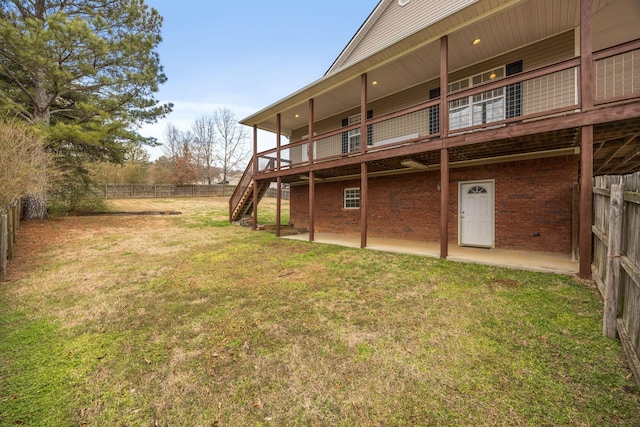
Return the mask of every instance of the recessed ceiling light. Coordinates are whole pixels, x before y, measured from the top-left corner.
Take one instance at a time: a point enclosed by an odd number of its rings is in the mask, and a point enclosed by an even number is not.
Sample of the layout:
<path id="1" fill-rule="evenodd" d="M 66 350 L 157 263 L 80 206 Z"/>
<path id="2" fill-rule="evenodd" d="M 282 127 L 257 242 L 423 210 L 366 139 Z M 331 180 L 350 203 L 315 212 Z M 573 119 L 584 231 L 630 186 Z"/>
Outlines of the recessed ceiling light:
<path id="1" fill-rule="evenodd" d="M 295 114 L 295 118 L 299 118 L 299 114 Z"/>
<path id="2" fill-rule="evenodd" d="M 377 81 L 373 81 L 372 84 L 373 86 L 374 84 L 374 86 L 378 84 L 378 82 Z"/>
<path id="3" fill-rule="evenodd" d="M 476 38 L 472 43 L 474 45 L 478 45 L 481 41 L 481 39 L 480 38 Z"/>

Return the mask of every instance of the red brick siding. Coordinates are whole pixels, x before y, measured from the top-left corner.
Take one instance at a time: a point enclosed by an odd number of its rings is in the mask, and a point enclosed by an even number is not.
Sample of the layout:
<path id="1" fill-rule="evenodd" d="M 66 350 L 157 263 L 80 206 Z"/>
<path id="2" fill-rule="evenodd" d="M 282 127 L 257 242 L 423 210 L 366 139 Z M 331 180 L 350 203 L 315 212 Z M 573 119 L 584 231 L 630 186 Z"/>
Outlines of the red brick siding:
<path id="1" fill-rule="evenodd" d="M 568 156 L 556 158 L 532 160 L 450 170 L 449 239 L 450 244 L 457 244 L 458 220 L 458 184 L 462 181 L 490 179 L 495 181 L 495 245 L 499 248 L 569 253 L 571 249 L 571 185 L 578 180 L 578 156 Z M 439 241 L 440 207 L 440 193 L 436 190 L 440 177 L 439 171 L 369 178 L 369 190 L 368 231 L 370 236 L 435 242 Z M 359 187 L 359 180 L 339 182 L 316 184 L 315 227 L 317 232 L 328 232 L 344 234 L 359 234 L 360 210 L 344 210 L 343 205 L 344 188 Z M 308 227 L 308 186 L 293 186 L 291 190 L 291 221 L 298 227 Z"/>

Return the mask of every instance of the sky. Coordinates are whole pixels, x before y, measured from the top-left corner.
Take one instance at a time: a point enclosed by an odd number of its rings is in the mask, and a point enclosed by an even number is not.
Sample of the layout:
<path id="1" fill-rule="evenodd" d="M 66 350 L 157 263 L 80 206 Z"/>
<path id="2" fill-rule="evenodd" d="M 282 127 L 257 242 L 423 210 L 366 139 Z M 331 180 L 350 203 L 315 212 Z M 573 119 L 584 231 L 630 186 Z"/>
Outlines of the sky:
<path id="1" fill-rule="evenodd" d="M 146 0 L 147 4 L 160 12 L 164 19 L 162 30 L 163 41 L 157 50 L 168 81 L 160 89 L 156 96 L 161 103 L 172 102 L 174 106 L 172 114 L 154 124 L 142 126 L 140 133 L 146 137 L 154 137 L 163 143 L 165 126 L 170 123 L 182 130 L 188 130 L 196 119 L 225 107 L 231 109 L 239 121 L 322 77 L 377 5 L 379 0 L 323 0 L 319 1 L 269 0 Z M 275 147 L 275 135 L 261 131 L 258 137 L 260 151 Z M 149 149 L 152 160 L 162 155 L 162 148 Z"/>

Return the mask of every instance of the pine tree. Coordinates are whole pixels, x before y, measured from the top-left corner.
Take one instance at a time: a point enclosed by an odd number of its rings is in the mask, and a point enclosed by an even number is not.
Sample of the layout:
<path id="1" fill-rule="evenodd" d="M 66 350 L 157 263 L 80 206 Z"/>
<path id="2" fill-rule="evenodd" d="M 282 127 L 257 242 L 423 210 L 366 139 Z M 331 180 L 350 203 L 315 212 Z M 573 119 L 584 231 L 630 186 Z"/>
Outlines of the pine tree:
<path id="1" fill-rule="evenodd" d="M 0 0 L 0 111 L 9 112 L 31 124 L 41 126 L 47 136 L 46 149 L 57 156 L 63 167 L 77 175 L 85 171 L 84 165 L 91 161 L 108 161 L 121 162 L 132 146 L 146 143 L 154 145 L 155 140 L 142 138 L 136 131 L 141 123 L 153 122 L 171 111 L 171 104 L 162 105 L 153 97 L 160 85 L 166 81 L 156 48 L 161 40 L 162 17 L 142 0 Z M 37 219 L 46 216 L 43 194 L 31 196 L 27 215 Z"/>

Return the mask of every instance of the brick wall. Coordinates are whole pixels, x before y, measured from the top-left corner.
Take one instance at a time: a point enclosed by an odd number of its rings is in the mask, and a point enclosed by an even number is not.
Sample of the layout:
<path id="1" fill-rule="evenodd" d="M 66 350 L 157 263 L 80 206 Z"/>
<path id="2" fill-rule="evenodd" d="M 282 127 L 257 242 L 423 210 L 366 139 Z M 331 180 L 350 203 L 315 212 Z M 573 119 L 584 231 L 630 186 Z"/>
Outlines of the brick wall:
<path id="1" fill-rule="evenodd" d="M 571 186 L 578 178 L 579 156 L 567 156 L 555 158 L 531 160 L 450 170 L 449 244 L 458 244 L 458 184 L 462 181 L 489 179 L 495 180 L 495 243 L 498 248 L 570 253 L 571 247 Z M 440 178 L 439 171 L 369 178 L 369 197 L 368 224 L 369 236 L 435 242 L 439 241 L 440 207 L 440 194 L 437 188 Z M 360 210 L 347 210 L 343 208 L 344 188 L 359 187 L 359 180 L 315 184 L 316 202 L 315 231 L 344 234 L 359 234 Z M 298 227 L 308 227 L 308 186 L 293 186 L 291 190 L 291 221 Z"/>

